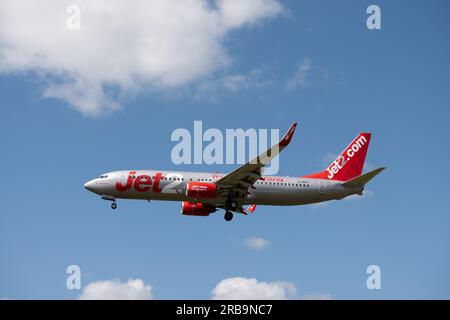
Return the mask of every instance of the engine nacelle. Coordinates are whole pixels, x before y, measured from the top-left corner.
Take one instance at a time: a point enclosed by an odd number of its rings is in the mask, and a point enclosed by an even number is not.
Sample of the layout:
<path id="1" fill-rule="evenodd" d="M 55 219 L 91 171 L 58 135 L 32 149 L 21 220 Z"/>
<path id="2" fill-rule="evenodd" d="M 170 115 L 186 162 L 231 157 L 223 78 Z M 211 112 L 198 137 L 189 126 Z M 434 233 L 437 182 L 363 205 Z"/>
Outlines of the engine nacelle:
<path id="1" fill-rule="evenodd" d="M 181 211 L 181 213 L 185 215 L 198 216 L 207 216 L 211 213 L 216 211 L 216 208 L 213 206 L 208 204 L 197 202 L 199 203 L 187 202 L 182 202 Z"/>
<path id="2" fill-rule="evenodd" d="M 217 192 L 217 188 L 216 184 L 212 183 L 196 182 L 189 182 L 187 185 L 186 192 L 186 196 L 196 199 L 208 198 L 212 198 L 216 196 Z"/>

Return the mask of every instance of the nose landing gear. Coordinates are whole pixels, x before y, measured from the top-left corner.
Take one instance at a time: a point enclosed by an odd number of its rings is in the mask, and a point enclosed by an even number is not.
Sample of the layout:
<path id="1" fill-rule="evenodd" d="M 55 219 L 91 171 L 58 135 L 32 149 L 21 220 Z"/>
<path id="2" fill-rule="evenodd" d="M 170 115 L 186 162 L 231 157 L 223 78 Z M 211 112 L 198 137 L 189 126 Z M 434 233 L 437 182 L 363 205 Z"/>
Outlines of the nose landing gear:
<path id="1" fill-rule="evenodd" d="M 111 206 L 112 209 L 116 209 L 117 207 L 116 201 L 115 197 L 107 195 L 102 195 L 102 199 L 105 200 L 112 201 Z"/>

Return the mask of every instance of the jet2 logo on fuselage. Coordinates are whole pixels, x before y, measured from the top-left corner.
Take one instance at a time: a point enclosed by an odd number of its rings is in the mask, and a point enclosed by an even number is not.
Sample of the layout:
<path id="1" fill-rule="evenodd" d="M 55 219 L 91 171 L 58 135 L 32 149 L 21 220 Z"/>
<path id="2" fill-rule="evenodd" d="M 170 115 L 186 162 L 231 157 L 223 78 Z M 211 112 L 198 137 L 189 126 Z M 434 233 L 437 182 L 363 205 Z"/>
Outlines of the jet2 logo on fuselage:
<path id="1" fill-rule="evenodd" d="M 121 182 L 117 180 L 116 186 L 116 190 L 119 191 L 125 192 L 131 189 L 132 185 L 137 192 L 148 192 L 151 188 L 154 193 L 159 193 L 163 190 L 159 186 L 161 181 L 164 177 L 161 172 L 156 173 L 154 177 L 154 182 L 151 177 L 147 175 L 141 175 L 135 177 L 136 171 L 130 171 L 125 185 Z"/>

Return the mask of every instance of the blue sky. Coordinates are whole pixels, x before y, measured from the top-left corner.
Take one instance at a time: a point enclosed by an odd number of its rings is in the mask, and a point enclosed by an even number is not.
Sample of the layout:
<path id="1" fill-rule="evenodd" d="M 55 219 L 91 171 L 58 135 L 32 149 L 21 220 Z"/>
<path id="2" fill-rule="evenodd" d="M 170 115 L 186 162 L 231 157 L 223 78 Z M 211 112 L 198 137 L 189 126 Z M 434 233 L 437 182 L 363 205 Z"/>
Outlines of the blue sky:
<path id="1" fill-rule="evenodd" d="M 23 65 L 13 65 L 0 54 L 1 132 L 2 200 L 0 214 L 0 297 L 18 299 L 75 299 L 83 290 L 66 290 L 66 266 L 78 264 L 82 272 L 82 287 L 100 280 L 139 278 L 152 287 L 152 295 L 159 299 L 210 299 L 213 288 L 222 280 L 233 277 L 253 278 L 266 282 L 284 281 L 295 285 L 299 298 L 311 295 L 328 295 L 336 299 L 385 299 L 450 298 L 450 219 L 447 199 L 450 156 L 447 146 L 450 92 L 448 1 L 377 1 L 382 13 L 382 29 L 370 31 L 366 27 L 368 1 L 282 1 L 283 12 L 256 18 L 258 22 L 226 30 L 219 43 L 226 56 L 226 65 L 204 68 L 200 76 L 192 76 L 173 86 L 161 85 L 158 79 L 139 83 L 139 91 L 125 89 L 122 83 L 114 83 L 107 89 L 122 107 L 94 115 L 81 112 L 71 99 L 42 97 L 50 81 L 64 81 L 64 72 L 53 72 L 52 66 L 43 65 L 42 69 Z M 179 203 L 169 202 L 119 201 L 119 208 L 114 213 L 107 203 L 83 189 L 84 182 L 104 172 L 130 168 L 229 172 L 237 166 L 173 165 L 170 156 L 174 143 L 170 141 L 171 132 L 178 128 L 192 129 L 195 120 L 202 120 L 204 128 L 278 128 L 284 132 L 294 120 L 300 123 L 293 141 L 280 157 L 280 175 L 301 175 L 324 169 L 327 154 L 338 154 L 361 130 L 373 133 L 367 159 L 372 166 L 387 166 L 387 170 L 367 185 L 370 195 L 357 200 L 334 201 L 322 206 L 268 207 L 259 206 L 253 215 L 235 217 L 232 223 L 225 223 L 221 213 L 205 218 L 184 217 L 179 212 Z M 367 290 L 366 285 L 366 267 L 373 264 L 380 265 L 382 290 Z M 248 237 L 262 237 L 271 244 L 262 250 L 253 250 L 243 244 Z M 309 65 L 300 82 L 289 89 L 288 82 L 304 64 Z"/>

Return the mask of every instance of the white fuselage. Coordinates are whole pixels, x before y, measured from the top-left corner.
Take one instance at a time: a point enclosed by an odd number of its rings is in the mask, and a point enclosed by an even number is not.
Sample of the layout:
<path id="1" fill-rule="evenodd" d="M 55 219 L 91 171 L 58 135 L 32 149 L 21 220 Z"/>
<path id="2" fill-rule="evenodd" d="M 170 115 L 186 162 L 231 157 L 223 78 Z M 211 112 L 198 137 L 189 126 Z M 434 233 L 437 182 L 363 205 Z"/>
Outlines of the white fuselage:
<path id="1" fill-rule="evenodd" d="M 216 197 L 204 199 L 194 199 L 185 195 L 188 182 L 198 182 L 213 183 L 222 178 L 225 174 L 215 173 L 185 172 L 145 170 L 112 171 L 86 183 L 85 188 L 106 198 L 115 199 L 132 199 L 178 201 L 199 201 L 215 205 L 222 204 L 226 201 L 227 197 Z M 240 205 L 252 204 L 259 205 L 298 205 L 314 203 L 336 199 L 341 199 L 353 194 L 358 194 L 362 193 L 362 187 L 350 188 L 342 186 L 341 182 L 322 179 L 297 177 L 264 176 L 248 189 L 248 196 Z"/>

